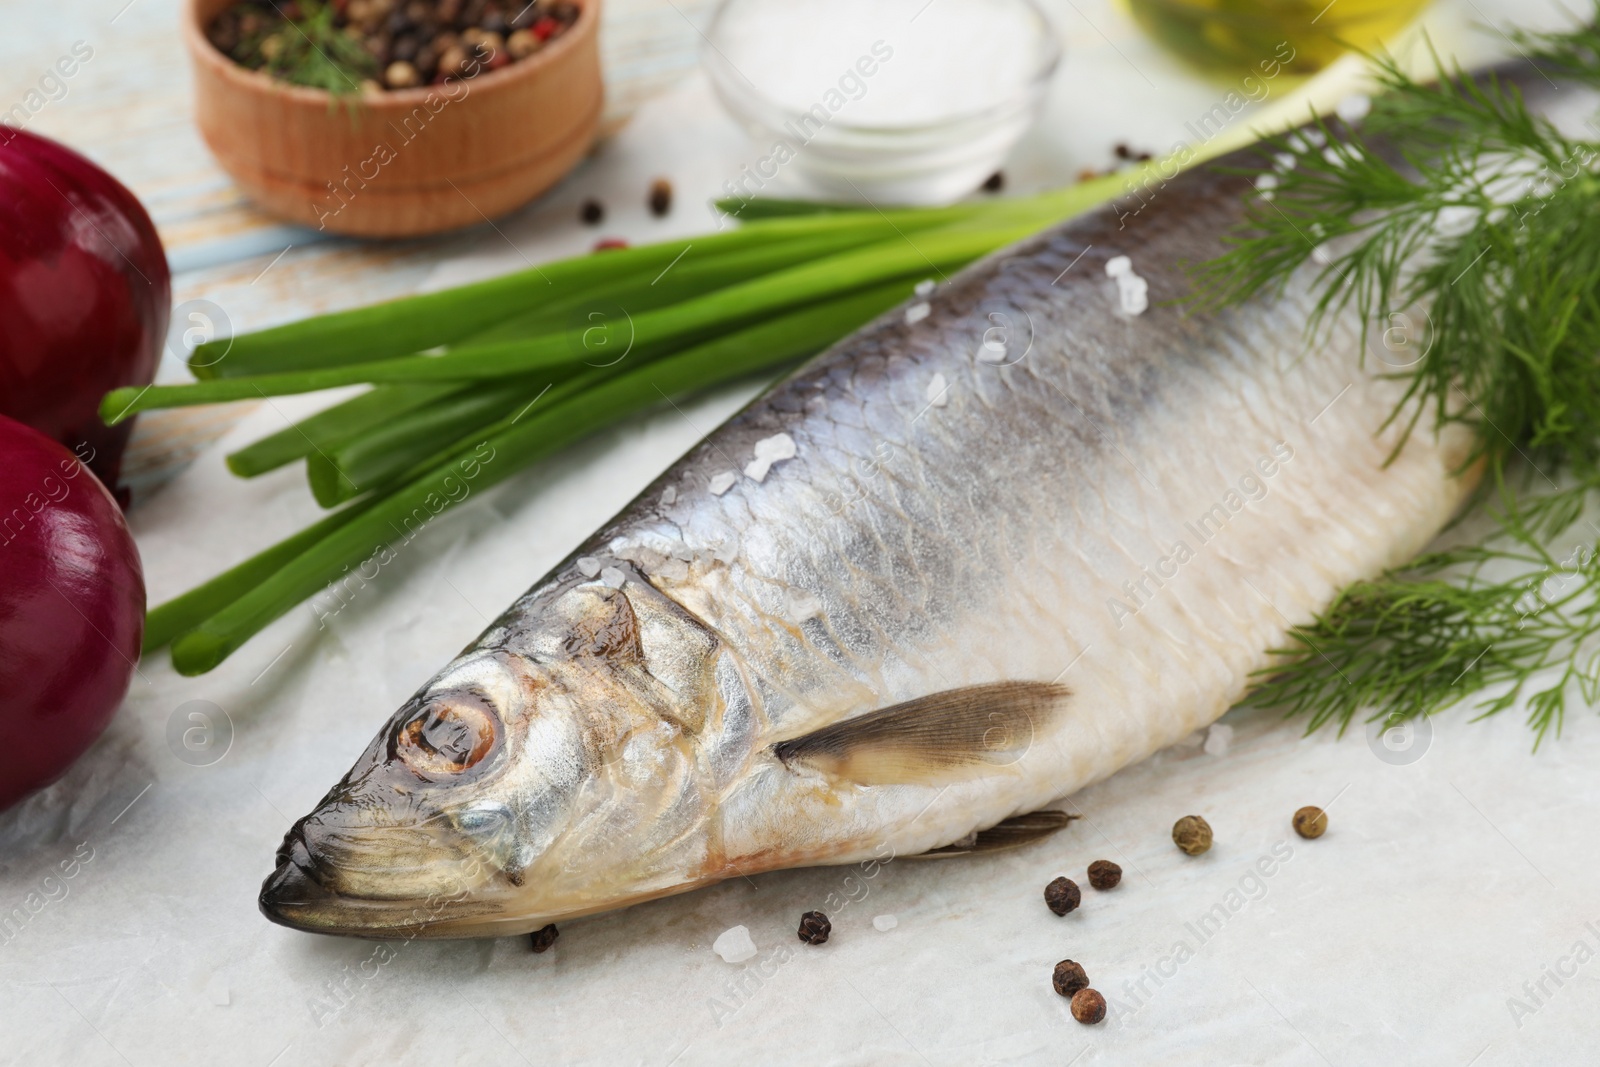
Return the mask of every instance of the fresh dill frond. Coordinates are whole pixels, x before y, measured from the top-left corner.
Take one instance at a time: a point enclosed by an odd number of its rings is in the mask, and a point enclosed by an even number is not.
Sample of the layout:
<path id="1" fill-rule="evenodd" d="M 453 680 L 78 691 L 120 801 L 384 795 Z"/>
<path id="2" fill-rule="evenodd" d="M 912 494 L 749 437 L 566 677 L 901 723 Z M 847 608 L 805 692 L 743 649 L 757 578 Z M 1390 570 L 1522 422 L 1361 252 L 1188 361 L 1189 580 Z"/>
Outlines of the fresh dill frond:
<path id="1" fill-rule="evenodd" d="M 238 56 L 241 61 L 278 79 L 297 85 L 324 90 L 335 96 L 347 96 L 360 93 L 362 79 L 376 79 L 378 72 L 377 59 L 363 46 L 358 37 L 336 24 L 336 12 L 332 3 L 320 3 L 315 0 L 300 0 L 300 19 L 284 19 L 241 43 Z"/>
<path id="2" fill-rule="evenodd" d="M 1232 237 L 1228 251 L 1198 271 L 1200 303 L 1217 307 L 1278 290 L 1308 261 L 1320 265 L 1308 338 L 1317 341 L 1334 316 L 1356 312 L 1367 336 L 1404 314 L 1427 324 L 1389 374 L 1407 387 L 1390 420 L 1401 420 L 1408 434 L 1420 424 L 1465 423 L 1477 443 L 1466 464 L 1482 463 L 1495 528 L 1482 542 L 1423 557 L 1402 569 L 1350 588 L 1312 625 L 1301 628 L 1251 701 L 1310 716 L 1310 728 L 1337 721 L 1342 729 L 1361 713 L 1394 721 L 1473 699 L 1486 715 L 1525 701 L 1538 739 L 1560 726 L 1572 693 L 1592 702 L 1600 689 L 1592 649 L 1600 632 L 1600 573 L 1593 536 L 1559 555 L 1547 546 L 1575 523 L 1600 483 L 1600 142 L 1570 137 L 1529 111 L 1516 84 L 1491 75 L 1473 79 L 1435 57 L 1436 81 L 1418 84 L 1388 58 L 1375 59 L 1381 91 L 1361 125 L 1324 121 L 1268 144 L 1245 227 Z M 1600 86 L 1600 30 L 1593 25 L 1565 33 L 1521 36 L 1541 69 Z M 1546 589 L 1555 575 L 1565 583 L 1558 594 Z"/>
<path id="3" fill-rule="evenodd" d="M 1392 723 L 1441 710 L 1473 697 L 1479 717 L 1505 711 L 1526 697 L 1527 720 L 1539 744 L 1553 728 L 1558 734 L 1573 695 L 1592 706 L 1600 692 L 1600 656 L 1593 639 L 1600 631 L 1600 561 L 1591 536 L 1575 537 L 1557 550 L 1550 537 L 1528 526 L 1526 515 L 1499 513 L 1497 529 L 1480 542 L 1424 555 L 1405 567 L 1346 589 L 1312 625 L 1294 629 L 1282 663 L 1265 674 L 1248 703 L 1308 717 L 1308 731 L 1334 722 L 1341 732 L 1359 717 Z"/>
<path id="4" fill-rule="evenodd" d="M 1600 453 L 1600 362 L 1594 358 L 1600 336 L 1600 181 L 1592 172 L 1600 143 L 1571 140 L 1528 112 L 1517 89 L 1490 76 L 1480 82 L 1442 68 L 1434 84 L 1413 83 L 1392 60 L 1379 59 L 1383 92 L 1361 129 L 1323 125 L 1273 142 L 1278 161 L 1228 253 L 1201 268 L 1202 299 L 1212 304 L 1232 303 L 1264 290 L 1274 290 L 1316 253 L 1327 260 L 1317 277 L 1312 335 L 1353 305 L 1366 329 L 1384 329 L 1394 315 L 1419 309 L 1428 326 L 1417 339 L 1425 354 L 1400 374 L 1409 387 L 1395 414 L 1409 410 L 1408 425 L 1430 412 L 1437 422 L 1463 421 L 1473 426 L 1480 446 L 1468 462 L 1487 457 L 1498 466 L 1533 449 L 1550 468 L 1575 467 L 1586 484 L 1595 484 Z"/>

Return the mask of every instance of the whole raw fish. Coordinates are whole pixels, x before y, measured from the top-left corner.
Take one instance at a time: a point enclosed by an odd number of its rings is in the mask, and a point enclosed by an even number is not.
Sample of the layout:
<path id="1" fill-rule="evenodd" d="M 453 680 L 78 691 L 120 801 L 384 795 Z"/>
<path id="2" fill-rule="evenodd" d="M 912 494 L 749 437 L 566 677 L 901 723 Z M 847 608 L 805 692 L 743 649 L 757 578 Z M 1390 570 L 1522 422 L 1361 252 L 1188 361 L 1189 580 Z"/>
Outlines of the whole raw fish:
<path id="1" fill-rule="evenodd" d="M 1409 559 L 1435 535 L 1464 500 L 1469 430 L 1420 427 L 1390 463 L 1400 430 L 1385 426 L 1403 387 L 1363 343 L 1353 312 L 1308 347 L 1309 272 L 1294 277 L 1286 293 L 1213 314 L 1188 314 L 1175 302 L 1192 291 L 1184 266 L 1217 256 L 1251 196 L 1249 180 L 1204 167 L 1151 190 L 1141 211 L 1106 207 L 993 255 L 844 340 L 777 385 L 705 440 L 524 596 L 393 716 L 345 778 L 287 835 L 260 902 L 272 920 L 315 932 L 449 937 L 510 934 L 761 870 L 1013 845 L 1059 828 L 1065 817 L 1028 814 L 1211 723 L 1244 694 L 1254 673 L 1345 586 Z"/>

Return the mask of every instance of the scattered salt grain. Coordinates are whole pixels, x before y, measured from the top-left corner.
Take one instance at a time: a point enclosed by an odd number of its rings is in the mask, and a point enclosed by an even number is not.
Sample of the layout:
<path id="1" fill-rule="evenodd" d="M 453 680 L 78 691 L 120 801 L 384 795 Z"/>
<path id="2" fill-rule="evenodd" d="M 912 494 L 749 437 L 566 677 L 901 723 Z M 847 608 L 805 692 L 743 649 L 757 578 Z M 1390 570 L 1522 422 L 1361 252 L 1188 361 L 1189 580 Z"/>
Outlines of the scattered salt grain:
<path id="1" fill-rule="evenodd" d="M 1148 285 L 1146 280 L 1136 275 L 1130 275 L 1125 279 L 1119 279 L 1119 293 L 1122 311 L 1130 315 L 1140 315 L 1149 308 Z"/>
<path id="2" fill-rule="evenodd" d="M 600 573 L 600 577 L 603 584 L 614 589 L 620 589 L 626 582 L 626 576 L 620 569 L 613 567 L 606 567 Z"/>
<path id="3" fill-rule="evenodd" d="M 752 939 L 747 928 L 743 925 L 738 925 L 725 931 L 717 937 L 713 944 L 713 949 L 726 963 L 741 963 L 757 955 L 757 948 Z"/>
<path id="4" fill-rule="evenodd" d="M 1124 313 L 1130 315 L 1142 315 L 1150 304 L 1150 283 L 1133 273 L 1133 262 L 1125 256 L 1112 256 L 1106 263 L 1106 278 L 1117 278 L 1117 297 Z"/>
<path id="5" fill-rule="evenodd" d="M 1259 191 L 1269 191 L 1275 189 L 1279 184 L 1279 180 L 1275 174 L 1262 174 L 1255 180 L 1254 187 Z"/>
<path id="6" fill-rule="evenodd" d="M 730 471 L 726 471 L 716 475 L 710 480 L 708 488 L 712 495 L 719 497 L 731 489 L 737 479 L 737 473 Z"/>
<path id="7" fill-rule="evenodd" d="M 1214 723 L 1208 729 L 1204 746 L 1205 753 L 1212 756 L 1222 756 L 1226 754 L 1231 744 L 1234 731 L 1232 726 L 1221 723 Z"/>
<path id="8" fill-rule="evenodd" d="M 1122 312 L 1132 315 L 1142 314 L 1148 307 L 1148 282 L 1133 270 L 1130 258 L 1125 255 L 1118 255 L 1108 260 L 1105 267 L 1107 276 L 1116 279 L 1119 295 L 1119 305 Z"/>
<path id="9" fill-rule="evenodd" d="M 576 562 L 577 569 L 583 576 L 591 578 L 599 574 L 601 570 L 601 566 L 598 560 L 593 557 L 579 557 Z"/>
<path id="10" fill-rule="evenodd" d="M 1273 157 L 1275 168 L 1281 172 L 1287 172 L 1293 169 L 1297 162 L 1295 154 L 1286 153 L 1276 153 Z"/>
<path id="11" fill-rule="evenodd" d="M 926 297 L 932 293 L 936 287 L 936 283 L 931 279 L 925 279 L 914 285 L 914 294 L 920 297 Z"/>
<path id="12" fill-rule="evenodd" d="M 948 387 L 946 379 L 942 373 L 936 373 L 927 385 L 926 398 L 929 404 L 934 407 L 945 407 L 948 402 Z"/>
<path id="13" fill-rule="evenodd" d="M 1331 166 L 1342 168 L 1345 164 L 1345 159 L 1334 147 L 1330 146 L 1323 150 L 1322 156 Z"/>
<path id="14" fill-rule="evenodd" d="M 892 914 L 884 914 L 873 917 L 872 924 L 875 929 L 881 932 L 886 932 L 894 929 L 898 926 L 898 921 L 896 916 Z"/>
<path id="15" fill-rule="evenodd" d="M 1303 135 L 1306 141 L 1312 147 L 1320 148 L 1327 144 L 1326 136 L 1318 129 L 1313 128 L 1305 131 Z"/>
<path id="16" fill-rule="evenodd" d="M 1308 150 L 1308 146 L 1307 141 L 1299 134 L 1293 134 L 1287 138 L 1285 143 L 1290 149 L 1296 153 L 1302 153 Z"/>
<path id="17" fill-rule="evenodd" d="M 913 325 L 928 317 L 931 312 L 931 306 L 926 300 L 907 307 L 905 314 L 905 322 L 909 325 Z"/>
<path id="18" fill-rule="evenodd" d="M 663 506 L 670 506 L 676 502 L 677 496 L 677 489 L 673 486 L 667 486 L 664 490 L 661 496 L 661 502 Z"/>
<path id="19" fill-rule="evenodd" d="M 1312 249 L 1311 258 L 1314 263 L 1320 266 L 1325 266 L 1329 264 L 1334 260 L 1327 243 L 1317 245 Z"/>
<path id="20" fill-rule="evenodd" d="M 1340 101 L 1335 109 L 1339 118 L 1348 124 L 1353 125 L 1360 122 L 1370 112 L 1372 100 L 1364 94 L 1356 93 L 1347 96 Z"/>
<path id="21" fill-rule="evenodd" d="M 763 481 L 772 466 L 785 460 L 792 459 L 796 454 L 796 446 L 794 440 L 787 433 L 779 433 L 770 437 L 758 441 L 754 447 L 754 459 L 743 468 L 745 474 L 759 483 Z"/>

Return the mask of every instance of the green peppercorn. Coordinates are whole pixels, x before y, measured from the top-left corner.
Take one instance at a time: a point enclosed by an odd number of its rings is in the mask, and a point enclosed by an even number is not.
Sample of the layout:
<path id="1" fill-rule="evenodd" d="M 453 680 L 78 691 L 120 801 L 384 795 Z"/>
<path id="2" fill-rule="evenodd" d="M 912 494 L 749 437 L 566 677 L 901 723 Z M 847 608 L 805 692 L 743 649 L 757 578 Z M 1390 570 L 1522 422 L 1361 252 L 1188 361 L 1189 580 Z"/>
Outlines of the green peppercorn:
<path id="1" fill-rule="evenodd" d="M 1213 841 L 1212 829 L 1203 817 L 1196 815 L 1188 815 L 1175 822 L 1172 832 L 1172 839 L 1179 849 L 1189 855 L 1201 855 L 1211 848 Z"/>
<path id="2" fill-rule="evenodd" d="M 1315 806 L 1306 806 L 1299 809 L 1293 814 L 1292 825 L 1297 834 L 1303 838 L 1314 839 L 1321 837 L 1327 831 L 1328 821 L 1325 811 Z"/>

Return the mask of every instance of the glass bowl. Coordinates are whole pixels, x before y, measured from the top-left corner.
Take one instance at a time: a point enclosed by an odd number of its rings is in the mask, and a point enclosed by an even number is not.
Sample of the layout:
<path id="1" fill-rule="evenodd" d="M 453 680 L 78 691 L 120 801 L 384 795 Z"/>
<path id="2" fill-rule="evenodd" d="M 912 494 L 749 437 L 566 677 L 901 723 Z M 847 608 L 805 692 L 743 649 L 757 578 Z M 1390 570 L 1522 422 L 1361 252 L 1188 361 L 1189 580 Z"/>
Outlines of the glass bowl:
<path id="1" fill-rule="evenodd" d="M 769 183 L 791 169 L 830 199 L 919 205 L 945 203 L 971 192 L 997 171 L 1014 145 L 1037 120 L 1062 52 L 1050 22 L 1032 0 L 876 0 L 724 0 L 701 41 L 702 61 L 726 110 L 758 140 L 751 161 L 724 183 L 723 194 L 740 200 L 770 194 Z"/>

